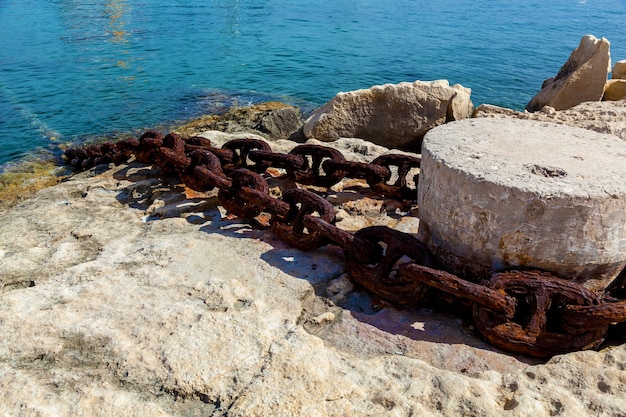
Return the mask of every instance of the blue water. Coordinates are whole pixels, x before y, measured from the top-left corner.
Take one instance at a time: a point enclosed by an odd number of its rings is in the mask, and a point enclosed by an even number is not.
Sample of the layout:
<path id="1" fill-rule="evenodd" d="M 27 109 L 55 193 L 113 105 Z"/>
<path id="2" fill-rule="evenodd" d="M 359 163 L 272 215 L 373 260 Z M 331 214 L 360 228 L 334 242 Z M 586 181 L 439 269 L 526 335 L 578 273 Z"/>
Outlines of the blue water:
<path id="1" fill-rule="evenodd" d="M 52 150 L 60 144 L 82 140 L 87 136 L 135 130 L 185 119 L 202 113 L 223 111 L 227 106 L 276 99 L 295 104 L 307 111 L 325 102 L 337 93 L 389 82 L 442 79 L 471 88 L 474 104 L 489 103 L 521 110 L 540 87 L 544 79 L 555 75 L 585 33 L 610 39 L 613 60 L 626 59 L 626 0 L 454 0 L 423 1 L 413 0 L 0 0 L 0 165 L 23 157 L 37 149 Z"/>

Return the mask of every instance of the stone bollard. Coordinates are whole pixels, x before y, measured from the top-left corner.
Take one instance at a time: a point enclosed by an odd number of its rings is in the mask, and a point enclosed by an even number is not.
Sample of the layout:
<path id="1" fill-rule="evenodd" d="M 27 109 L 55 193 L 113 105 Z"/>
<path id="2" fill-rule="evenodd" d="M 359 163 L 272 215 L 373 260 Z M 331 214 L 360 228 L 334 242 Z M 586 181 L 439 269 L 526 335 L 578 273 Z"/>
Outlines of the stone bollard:
<path id="1" fill-rule="evenodd" d="M 446 269 L 474 281 L 490 277 L 493 272 L 514 268 L 537 268 L 578 282 L 591 290 L 602 289 L 611 282 L 626 265 L 626 141 L 614 136 L 562 125 L 525 120 L 524 119 L 469 119 L 440 126 L 427 133 L 423 145 L 418 194 L 420 224 L 419 236 L 430 248 Z"/>

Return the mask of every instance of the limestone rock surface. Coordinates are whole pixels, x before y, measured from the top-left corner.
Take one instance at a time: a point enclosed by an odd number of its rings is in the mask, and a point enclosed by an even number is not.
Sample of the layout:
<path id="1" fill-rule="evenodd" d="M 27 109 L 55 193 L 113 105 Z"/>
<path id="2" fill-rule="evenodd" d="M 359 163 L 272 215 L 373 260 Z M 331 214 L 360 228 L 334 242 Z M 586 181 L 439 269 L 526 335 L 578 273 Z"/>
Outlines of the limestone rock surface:
<path id="1" fill-rule="evenodd" d="M 622 100 L 618 101 L 586 102 L 567 110 L 556 111 L 555 109 L 547 106 L 540 111 L 534 113 L 524 112 L 519 112 L 514 110 L 491 105 L 481 104 L 475 111 L 472 117 L 512 118 L 551 122 L 570 126 L 579 127 L 602 133 L 606 133 L 614 135 L 626 140 L 626 101 Z"/>
<path id="2" fill-rule="evenodd" d="M 341 251 L 332 245 L 306 254 L 284 245 L 260 220 L 251 222 L 231 218 L 219 207 L 214 193 L 194 193 L 172 180 L 162 180 L 153 167 L 131 163 L 113 168 L 102 165 L 45 190 L 0 215 L 0 415 L 13 416 L 431 416 L 623 415 L 626 404 L 626 346 L 608 346 L 600 352 L 581 352 L 555 357 L 546 363 L 502 353 L 483 342 L 461 317 L 418 307 L 399 310 L 381 303 L 351 284 L 345 273 Z M 351 231 L 373 224 L 383 224 L 415 233 L 418 220 L 408 211 L 382 209 L 385 202 L 369 193 L 361 181 L 351 181 L 327 191 L 327 197 L 338 210 L 339 226 Z M 383 149 L 357 139 L 336 141 L 348 159 L 371 161 Z M 272 194 L 292 185 L 277 177 L 272 184 Z M 270 144 L 284 152 L 297 144 L 284 140 Z"/>
<path id="3" fill-rule="evenodd" d="M 470 99 L 471 90 L 458 85 L 450 86 L 446 79 L 428 82 L 420 81 L 380 85 L 365 89 L 340 93 L 314 112 L 306 121 L 303 128 L 304 137 L 327 141 L 333 141 L 341 137 L 361 138 L 386 147 L 419 151 L 424 134 L 432 128 L 449 121 L 458 120 L 469 117 L 473 109 L 473 105 Z"/>
<path id="4" fill-rule="evenodd" d="M 622 100 L 626 99 L 626 79 L 612 79 L 607 81 L 604 92 L 603 100 L 612 101 Z"/>
<path id="5" fill-rule="evenodd" d="M 622 60 L 615 62 L 615 63 L 611 72 L 611 78 L 614 79 L 626 79 L 626 60 Z"/>
<path id="6" fill-rule="evenodd" d="M 582 38 L 578 47 L 572 53 L 555 77 L 545 80 L 540 91 L 534 96 L 526 106 L 526 110 L 533 112 L 541 110 L 545 106 L 549 106 L 559 110 L 567 109 L 587 101 L 599 101 L 602 97 L 608 74 L 611 69 L 610 50 L 610 43 L 606 38 L 598 39 L 591 35 L 587 35 Z"/>

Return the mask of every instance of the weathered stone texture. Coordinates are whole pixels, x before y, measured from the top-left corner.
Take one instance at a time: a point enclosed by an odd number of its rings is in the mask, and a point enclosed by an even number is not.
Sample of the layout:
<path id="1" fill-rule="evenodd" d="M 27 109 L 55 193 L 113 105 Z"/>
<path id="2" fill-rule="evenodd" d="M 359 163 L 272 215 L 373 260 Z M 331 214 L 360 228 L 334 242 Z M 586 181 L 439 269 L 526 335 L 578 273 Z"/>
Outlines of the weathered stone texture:
<path id="1" fill-rule="evenodd" d="M 245 107 L 236 107 L 221 115 L 213 115 L 203 116 L 187 123 L 177 129 L 178 133 L 189 135 L 202 130 L 217 130 L 230 133 L 239 133 L 248 132 L 272 139 L 287 139 L 301 128 L 302 122 L 299 110 L 293 106 L 278 102 L 268 102 Z"/>
<path id="2" fill-rule="evenodd" d="M 304 135 L 308 138 L 314 138 L 324 141 L 332 141 L 342 137 L 352 137 L 364 139 L 386 147 L 419 151 L 424 134 L 432 128 L 449 121 L 459 120 L 470 116 L 474 106 L 470 99 L 471 90 L 458 85 L 449 86 L 448 80 L 438 80 L 433 82 L 416 81 L 412 83 L 387 84 L 349 92 L 340 93 L 323 106 L 313 112 L 306 122 L 303 128 Z"/>
<path id="3" fill-rule="evenodd" d="M 545 106 L 549 106 L 559 110 L 567 109 L 587 101 L 599 101 L 602 97 L 608 74 L 611 69 L 610 50 L 610 43 L 606 38 L 598 39 L 591 35 L 586 35 L 581 40 L 578 48 L 573 51 L 569 58 L 555 77 L 544 81 L 542 88 L 530 101 L 526 106 L 526 110 L 533 112 L 541 110 Z"/>
<path id="4" fill-rule="evenodd" d="M 612 79 L 607 81 L 604 92 L 603 100 L 609 101 L 613 101 L 622 100 L 626 99 L 626 79 Z"/>
<path id="5" fill-rule="evenodd" d="M 626 60 L 622 60 L 615 62 L 615 63 L 611 72 L 611 78 L 614 79 L 626 79 Z"/>
<path id="6" fill-rule="evenodd" d="M 592 130 L 601 133 L 606 133 L 614 135 L 626 140 L 626 101 L 621 100 L 619 101 L 586 102 L 567 110 L 556 111 L 555 109 L 549 107 L 545 107 L 540 111 L 534 113 L 522 112 L 490 105 L 481 105 L 475 110 L 473 117 L 478 118 L 482 117 L 499 118 L 512 118 L 550 122 Z"/>
<path id="7" fill-rule="evenodd" d="M 490 277 L 492 272 L 516 267 L 541 269 L 581 282 L 591 290 L 604 289 L 626 265 L 626 177 L 626 142 L 616 137 L 576 128 L 538 122 L 509 119 L 472 119 L 439 127 L 428 133 L 423 143 L 419 193 L 420 236 L 449 269 L 481 279 Z"/>

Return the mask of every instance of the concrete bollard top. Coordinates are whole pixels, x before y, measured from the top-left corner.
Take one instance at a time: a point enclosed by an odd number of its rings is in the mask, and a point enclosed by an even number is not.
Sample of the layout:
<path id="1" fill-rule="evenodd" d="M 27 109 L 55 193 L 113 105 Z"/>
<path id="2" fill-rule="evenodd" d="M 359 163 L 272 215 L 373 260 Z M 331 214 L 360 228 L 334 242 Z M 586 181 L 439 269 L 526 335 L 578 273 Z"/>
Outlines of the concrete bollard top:
<path id="1" fill-rule="evenodd" d="M 493 272 L 514 267 L 537 268 L 549 271 L 566 278 L 577 280 L 592 288 L 603 288 L 626 264 L 626 141 L 614 136 L 583 129 L 543 122 L 513 119 L 491 119 L 483 118 L 454 122 L 433 129 L 426 135 L 422 149 L 422 162 L 418 195 L 420 226 L 419 235 L 446 267 L 466 277 L 486 278 Z"/>

